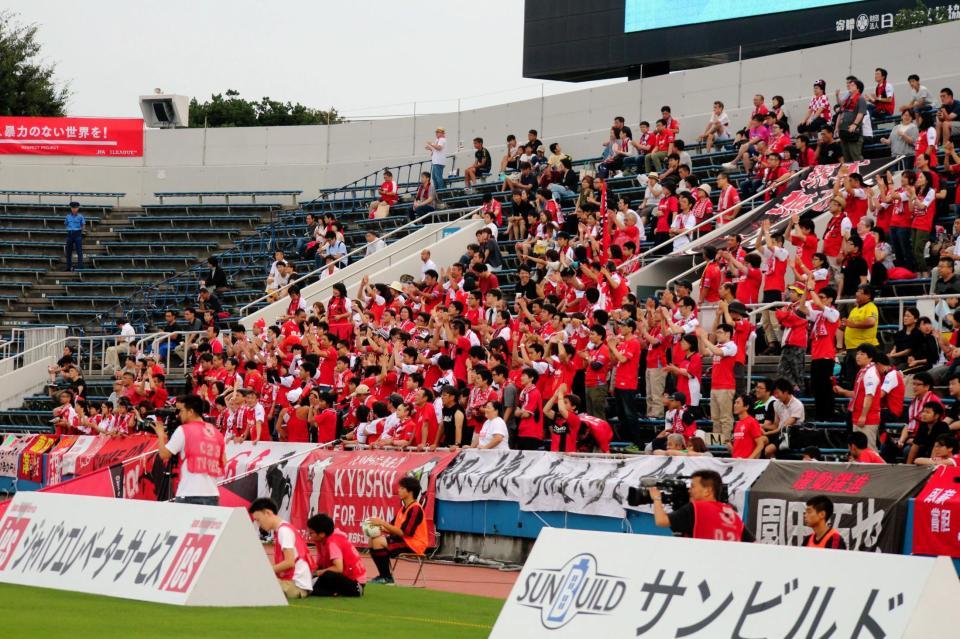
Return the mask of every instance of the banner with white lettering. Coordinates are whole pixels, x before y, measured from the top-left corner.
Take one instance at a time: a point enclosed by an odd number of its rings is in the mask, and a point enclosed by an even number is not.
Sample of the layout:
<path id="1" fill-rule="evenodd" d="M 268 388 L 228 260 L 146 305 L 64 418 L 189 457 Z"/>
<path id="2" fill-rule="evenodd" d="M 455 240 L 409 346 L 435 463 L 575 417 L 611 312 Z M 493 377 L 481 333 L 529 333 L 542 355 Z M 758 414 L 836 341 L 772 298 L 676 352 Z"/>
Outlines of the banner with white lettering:
<path id="1" fill-rule="evenodd" d="M 758 543 L 798 546 L 812 531 L 802 522 L 807 500 L 816 495 L 827 495 L 834 503 L 834 526 L 840 533 L 850 549 L 874 552 L 897 553 L 901 552 L 906 526 L 907 499 L 918 491 L 930 475 L 930 468 L 907 465 L 837 463 L 777 462 L 771 463 L 750 491 L 747 527 L 754 532 Z"/>
<path id="2" fill-rule="evenodd" d="M 694 539 L 543 528 L 489 636 L 493 639 L 581 639 L 585 637 L 634 637 L 640 639 L 746 637 L 789 638 L 829 637 L 922 639 L 956 636 L 955 624 L 947 614 L 960 596 L 960 582 L 949 559 L 846 552 Z"/>
<path id="3" fill-rule="evenodd" d="M 284 597 L 247 513 L 240 509 L 115 499 L 40 492 L 17 493 L 0 520 L 0 582 L 60 589 L 170 604 L 212 606 L 248 606 L 287 605 Z"/>
<path id="4" fill-rule="evenodd" d="M 623 518 L 628 509 L 652 512 L 651 506 L 632 507 L 626 504 L 629 488 L 638 486 L 642 477 L 688 476 L 699 470 L 714 470 L 720 473 L 729 492 L 730 502 L 742 512 L 746 491 L 764 471 L 769 462 L 762 460 L 733 460 L 708 457 L 654 456 L 649 455 L 618 458 L 593 456 L 573 456 L 556 453 L 523 451 L 485 451 L 470 449 L 461 452 L 457 459 L 438 478 L 437 497 L 442 500 L 459 501 L 517 501 L 523 511 L 560 511 Z"/>

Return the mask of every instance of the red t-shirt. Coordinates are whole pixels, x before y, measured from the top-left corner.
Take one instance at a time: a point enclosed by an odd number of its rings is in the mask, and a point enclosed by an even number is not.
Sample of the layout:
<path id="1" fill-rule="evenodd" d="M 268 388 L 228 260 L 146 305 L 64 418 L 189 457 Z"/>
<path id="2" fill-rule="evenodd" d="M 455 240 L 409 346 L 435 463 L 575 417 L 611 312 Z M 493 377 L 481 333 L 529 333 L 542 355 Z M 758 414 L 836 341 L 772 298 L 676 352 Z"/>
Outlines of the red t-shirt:
<path id="1" fill-rule="evenodd" d="M 587 351 L 589 356 L 588 365 L 585 370 L 585 385 L 588 387 L 593 387 L 605 385 L 610 368 L 611 357 L 608 346 L 604 343 L 597 348 Z M 596 368 L 592 365 L 594 362 L 599 363 L 600 367 Z"/>
<path id="2" fill-rule="evenodd" d="M 569 453 L 577 451 L 577 440 L 581 421 L 579 416 L 575 413 L 571 413 L 564 419 L 558 412 L 554 424 L 550 429 L 551 443 L 550 450 L 554 452 L 565 452 Z"/>
<path id="3" fill-rule="evenodd" d="M 881 464 L 886 464 L 885 460 L 877 453 L 870 448 L 861 451 L 857 460 L 858 463 Z"/>
<path id="4" fill-rule="evenodd" d="M 745 304 L 754 304 L 759 302 L 759 292 L 762 284 L 763 274 L 761 270 L 752 266 L 748 266 L 746 274 L 738 281 L 736 293 L 736 299 Z"/>
<path id="5" fill-rule="evenodd" d="M 337 414 L 334 409 L 329 408 L 324 410 L 315 416 L 315 422 L 318 432 L 318 437 L 317 441 L 320 443 L 326 443 L 336 440 L 337 418 Z"/>
<path id="6" fill-rule="evenodd" d="M 750 415 L 746 415 L 744 418 L 736 422 L 732 436 L 733 441 L 732 446 L 732 457 L 735 458 L 745 459 L 750 458 L 756 447 L 756 440 L 763 435 L 762 429 L 758 421 Z"/>
<path id="7" fill-rule="evenodd" d="M 334 386 L 335 368 L 338 356 L 337 348 L 331 347 L 325 350 L 321 350 L 318 354 L 319 358 L 319 373 L 318 384 L 329 386 Z"/>
<path id="8" fill-rule="evenodd" d="M 703 302 L 708 303 L 718 302 L 720 299 L 720 287 L 722 278 L 722 274 L 719 265 L 714 261 L 710 261 L 704 270 L 700 285 Z"/>
<path id="9" fill-rule="evenodd" d="M 734 371 L 734 365 L 736 362 L 736 353 L 737 347 L 735 343 L 731 341 L 718 346 L 724 350 L 725 354 L 721 356 L 714 356 L 713 366 L 711 372 L 711 387 L 715 390 L 734 390 L 736 387 L 736 381 Z"/>
<path id="10" fill-rule="evenodd" d="M 617 363 L 614 375 L 614 385 L 616 389 L 636 390 L 638 386 L 639 372 L 639 367 L 642 351 L 642 346 L 639 340 L 635 337 L 631 337 L 617 345 L 617 351 L 628 359 L 623 362 Z"/>

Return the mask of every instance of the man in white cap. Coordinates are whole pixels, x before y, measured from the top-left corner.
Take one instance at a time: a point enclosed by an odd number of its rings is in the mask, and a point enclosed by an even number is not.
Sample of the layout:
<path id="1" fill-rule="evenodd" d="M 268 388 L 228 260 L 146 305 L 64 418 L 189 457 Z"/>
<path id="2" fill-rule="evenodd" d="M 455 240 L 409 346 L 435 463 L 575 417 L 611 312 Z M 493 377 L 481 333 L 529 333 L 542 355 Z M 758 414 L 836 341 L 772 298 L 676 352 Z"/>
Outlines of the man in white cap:
<path id="1" fill-rule="evenodd" d="M 437 127 L 435 141 L 426 143 L 425 149 L 431 153 L 431 176 L 435 189 L 439 190 L 445 188 L 444 175 L 444 171 L 446 158 L 445 153 L 446 146 L 445 129 L 442 127 Z"/>

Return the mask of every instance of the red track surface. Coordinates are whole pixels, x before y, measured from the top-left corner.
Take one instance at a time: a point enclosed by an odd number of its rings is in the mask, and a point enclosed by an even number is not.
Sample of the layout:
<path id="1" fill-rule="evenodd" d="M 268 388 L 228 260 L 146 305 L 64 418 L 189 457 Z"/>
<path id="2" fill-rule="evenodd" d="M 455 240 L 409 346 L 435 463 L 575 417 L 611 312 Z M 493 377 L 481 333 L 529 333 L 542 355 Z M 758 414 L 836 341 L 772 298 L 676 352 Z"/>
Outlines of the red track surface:
<path id="1" fill-rule="evenodd" d="M 520 572 L 506 572 L 484 567 L 443 564 L 425 562 L 422 575 L 417 585 L 430 589 L 444 591 L 506 599 Z M 397 565 L 394 577 L 399 585 L 411 585 L 417 570 L 417 562 L 400 559 Z M 372 561 L 365 556 L 368 578 L 376 577 L 378 573 Z"/>

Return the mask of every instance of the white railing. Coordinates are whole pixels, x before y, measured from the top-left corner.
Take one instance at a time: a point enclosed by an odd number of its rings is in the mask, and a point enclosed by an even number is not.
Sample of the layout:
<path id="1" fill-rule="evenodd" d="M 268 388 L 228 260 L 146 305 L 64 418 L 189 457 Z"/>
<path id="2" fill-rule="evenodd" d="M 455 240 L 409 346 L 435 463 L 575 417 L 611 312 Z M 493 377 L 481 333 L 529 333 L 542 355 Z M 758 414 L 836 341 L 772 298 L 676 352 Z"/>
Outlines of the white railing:
<path id="1" fill-rule="evenodd" d="M 200 331 L 177 331 L 173 333 L 160 332 L 137 334 L 130 336 L 111 335 L 107 336 L 81 336 L 69 338 L 68 342 L 75 346 L 74 356 L 78 367 L 85 376 L 95 376 L 110 375 L 119 370 L 120 366 L 108 371 L 106 367 L 109 348 L 117 348 L 117 356 L 135 357 L 139 354 L 148 352 L 157 355 L 167 374 L 176 373 L 187 375 L 192 369 L 187 363 L 190 348 L 204 332 Z M 184 344 L 183 357 L 179 356 L 175 350 L 178 343 Z M 160 358 L 160 348 L 163 344 L 167 347 L 163 356 Z M 122 342 L 127 342 L 127 349 L 119 348 Z"/>

